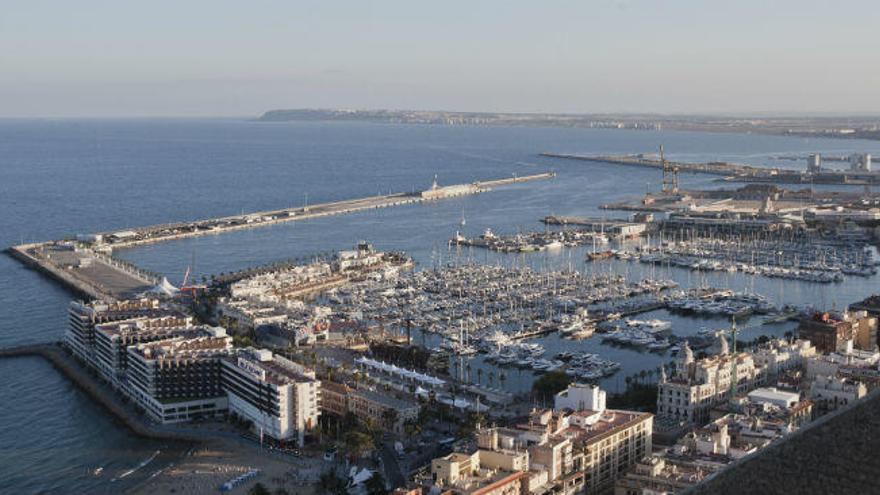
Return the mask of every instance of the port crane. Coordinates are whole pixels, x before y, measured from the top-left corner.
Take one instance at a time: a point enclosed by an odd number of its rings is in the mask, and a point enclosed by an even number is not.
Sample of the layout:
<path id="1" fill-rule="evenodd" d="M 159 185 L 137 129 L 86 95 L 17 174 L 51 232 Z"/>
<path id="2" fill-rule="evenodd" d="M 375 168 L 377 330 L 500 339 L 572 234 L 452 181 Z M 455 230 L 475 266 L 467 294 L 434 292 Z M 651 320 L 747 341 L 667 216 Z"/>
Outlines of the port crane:
<path id="1" fill-rule="evenodd" d="M 664 147 L 661 143 L 660 148 L 660 160 L 663 174 L 661 191 L 665 194 L 677 194 L 679 190 L 678 180 L 679 168 L 677 165 L 671 165 L 665 157 Z"/>

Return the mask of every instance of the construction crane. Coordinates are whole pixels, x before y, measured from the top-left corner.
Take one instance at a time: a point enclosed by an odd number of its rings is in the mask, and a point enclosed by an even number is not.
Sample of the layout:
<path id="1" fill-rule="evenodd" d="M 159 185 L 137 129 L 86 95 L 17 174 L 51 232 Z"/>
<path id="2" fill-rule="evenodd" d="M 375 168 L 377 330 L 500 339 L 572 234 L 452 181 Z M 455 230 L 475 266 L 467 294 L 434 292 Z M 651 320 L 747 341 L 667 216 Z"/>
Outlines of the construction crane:
<path id="1" fill-rule="evenodd" d="M 677 194 L 679 190 L 678 181 L 678 176 L 679 170 L 678 166 L 671 165 L 665 157 L 664 151 L 664 147 L 661 143 L 660 148 L 660 158 L 663 176 L 662 181 L 662 192 L 665 194 Z"/>

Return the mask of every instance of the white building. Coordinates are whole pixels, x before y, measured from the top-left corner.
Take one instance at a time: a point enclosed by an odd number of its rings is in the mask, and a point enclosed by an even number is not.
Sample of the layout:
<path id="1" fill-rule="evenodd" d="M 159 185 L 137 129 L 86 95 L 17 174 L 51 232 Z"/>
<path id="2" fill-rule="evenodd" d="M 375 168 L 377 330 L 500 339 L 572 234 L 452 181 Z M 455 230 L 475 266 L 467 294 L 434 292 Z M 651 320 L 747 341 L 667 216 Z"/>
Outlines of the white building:
<path id="1" fill-rule="evenodd" d="M 817 407 L 824 410 L 834 410 L 840 407 L 845 406 L 865 396 L 867 392 L 866 386 L 862 383 L 832 376 L 828 376 L 818 375 L 812 383 L 810 389 L 810 398 L 815 402 Z"/>
<path id="2" fill-rule="evenodd" d="M 747 396 L 749 401 L 756 403 L 765 403 L 774 405 L 784 409 L 789 409 L 800 402 L 800 395 L 796 393 L 781 391 L 773 387 L 767 387 L 765 388 L 759 388 L 749 392 Z"/>
<path id="3" fill-rule="evenodd" d="M 295 439 L 299 446 L 303 445 L 305 432 L 316 426 L 320 412 L 320 384 L 313 371 L 268 351 L 249 348 L 223 360 L 222 381 L 228 397 L 229 411 L 252 422 L 256 431 L 278 440 Z"/>
<path id="4" fill-rule="evenodd" d="M 854 369 L 877 370 L 880 360 L 880 352 L 874 351 L 864 351 L 853 349 L 850 341 L 845 352 L 820 355 L 815 356 L 808 359 L 806 369 L 806 378 L 812 379 L 818 376 L 834 376 L 839 374 L 845 369 Z"/>
<path id="5" fill-rule="evenodd" d="M 755 363 L 751 354 L 740 352 L 735 354 L 729 353 L 727 343 L 723 335 L 719 337 L 720 353 L 697 361 L 686 342 L 676 362 L 676 369 L 674 375 L 668 379 L 663 371 L 658 386 L 657 417 L 665 421 L 684 422 L 690 424 L 704 424 L 709 421 L 709 413 L 712 408 L 734 396 L 744 394 L 756 388 L 764 383 L 766 376 L 764 369 Z"/>
<path id="6" fill-rule="evenodd" d="M 606 410 L 606 392 L 600 389 L 597 385 L 573 383 L 567 389 L 557 393 L 555 397 L 554 408 L 557 411 L 568 409 L 575 411 L 591 410 L 600 412 Z"/>
<path id="7" fill-rule="evenodd" d="M 808 359 L 816 356 L 816 349 L 809 340 L 801 339 L 790 342 L 780 339 L 775 339 L 751 353 L 755 364 L 764 368 L 768 377 L 774 377 L 790 369 L 804 368 Z"/>

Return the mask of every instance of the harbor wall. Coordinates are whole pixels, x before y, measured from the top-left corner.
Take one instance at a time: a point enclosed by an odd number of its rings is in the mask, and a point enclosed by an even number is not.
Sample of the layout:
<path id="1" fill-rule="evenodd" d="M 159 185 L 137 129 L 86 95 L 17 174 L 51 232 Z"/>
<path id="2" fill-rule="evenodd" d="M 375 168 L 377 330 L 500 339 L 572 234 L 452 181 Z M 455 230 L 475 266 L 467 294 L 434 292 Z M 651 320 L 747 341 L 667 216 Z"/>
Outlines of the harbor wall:
<path id="1" fill-rule="evenodd" d="M 49 263 L 42 261 L 28 253 L 29 250 L 40 246 L 42 244 L 28 244 L 17 246 L 7 248 L 4 252 L 11 257 L 19 261 L 26 266 L 47 276 L 60 282 L 66 288 L 74 293 L 78 296 L 88 299 L 102 299 L 112 301 L 116 299 L 85 281 L 75 277 Z"/>
<path id="2" fill-rule="evenodd" d="M 206 438 L 185 432 L 179 432 L 160 429 L 149 424 L 137 413 L 123 403 L 119 395 L 96 377 L 90 374 L 86 368 L 65 352 L 60 343 L 45 343 L 0 349 L 0 359 L 5 359 L 23 357 L 38 357 L 46 360 L 58 371 L 120 421 L 135 434 L 142 437 L 163 440 L 194 442 L 205 440 Z"/>

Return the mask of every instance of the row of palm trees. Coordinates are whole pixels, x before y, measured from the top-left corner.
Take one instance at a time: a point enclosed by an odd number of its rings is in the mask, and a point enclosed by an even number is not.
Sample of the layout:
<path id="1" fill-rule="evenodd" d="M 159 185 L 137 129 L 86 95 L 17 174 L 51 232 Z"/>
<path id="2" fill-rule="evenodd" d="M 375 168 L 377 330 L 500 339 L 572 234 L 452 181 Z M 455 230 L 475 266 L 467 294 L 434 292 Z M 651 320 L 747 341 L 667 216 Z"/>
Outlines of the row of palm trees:
<path id="1" fill-rule="evenodd" d="M 490 370 L 486 374 L 482 368 L 477 368 L 476 372 L 477 378 L 477 384 L 481 386 L 483 385 L 483 380 L 484 374 L 487 378 L 487 384 L 490 388 L 495 387 L 496 381 L 500 388 L 503 388 L 507 378 L 505 371 L 500 371 L 496 376 L 495 370 Z M 469 361 L 463 368 L 463 370 L 459 367 L 454 365 L 452 366 L 453 372 L 453 377 L 464 382 L 472 382 L 472 377 L 471 372 L 473 367 Z"/>
<path id="2" fill-rule="evenodd" d="M 661 370 L 665 367 L 667 371 L 667 375 L 671 372 L 670 369 L 674 367 L 674 363 L 661 365 L 653 369 L 642 370 L 629 376 L 625 377 L 626 390 L 629 390 L 632 385 L 644 385 L 658 382 L 661 374 Z"/>

